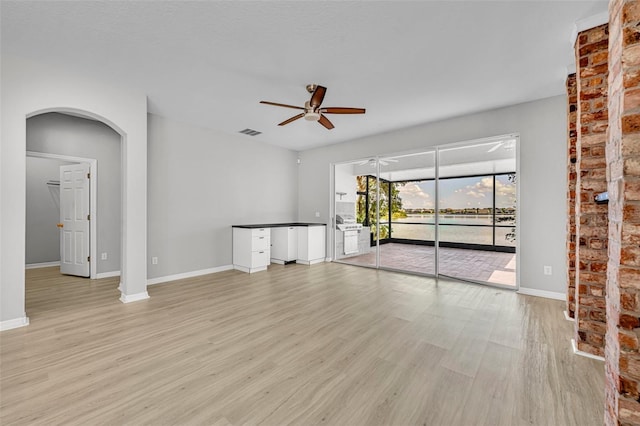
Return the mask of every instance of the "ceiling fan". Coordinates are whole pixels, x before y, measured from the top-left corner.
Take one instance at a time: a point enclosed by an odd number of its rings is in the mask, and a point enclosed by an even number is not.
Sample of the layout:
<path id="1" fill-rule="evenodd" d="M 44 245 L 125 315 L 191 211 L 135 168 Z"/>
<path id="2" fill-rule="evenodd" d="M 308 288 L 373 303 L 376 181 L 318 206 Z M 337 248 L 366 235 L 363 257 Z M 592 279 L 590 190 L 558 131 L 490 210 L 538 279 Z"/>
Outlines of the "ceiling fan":
<path id="1" fill-rule="evenodd" d="M 377 166 L 376 165 L 376 161 L 375 157 L 370 159 L 364 160 L 354 163 L 359 166 L 368 164 L 373 167 Z M 387 166 L 391 163 L 395 163 L 399 161 L 398 160 L 393 158 L 388 158 L 386 159 L 379 159 L 378 162 L 379 162 L 381 166 Z"/>
<path id="2" fill-rule="evenodd" d="M 316 121 L 329 130 L 335 128 L 331 121 L 323 114 L 365 114 L 365 108 L 329 107 L 320 108 L 326 93 L 326 87 L 314 84 L 310 84 L 305 87 L 311 95 L 310 100 L 306 102 L 304 107 L 290 105 L 265 101 L 260 101 L 260 103 L 270 105 L 296 109 L 305 111 L 284 121 L 277 125 L 283 126 L 304 117 L 307 121 Z"/>
<path id="3" fill-rule="evenodd" d="M 501 147 L 504 147 L 505 150 L 510 150 L 514 149 L 515 145 L 515 140 L 513 139 L 509 139 L 507 140 L 503 140 L 496 143 L 486 152 L 490 153 L 495 151 Z"/>

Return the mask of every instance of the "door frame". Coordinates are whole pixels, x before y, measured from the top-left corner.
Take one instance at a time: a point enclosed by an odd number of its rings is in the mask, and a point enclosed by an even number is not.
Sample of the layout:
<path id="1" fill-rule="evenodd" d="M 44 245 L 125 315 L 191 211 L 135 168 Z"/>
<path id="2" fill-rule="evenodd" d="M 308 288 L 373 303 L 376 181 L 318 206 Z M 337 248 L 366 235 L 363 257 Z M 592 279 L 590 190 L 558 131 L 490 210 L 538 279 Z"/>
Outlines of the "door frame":
<path id="1" fill-rule="evenodd" d="M 90 279 L 97 279 L 97 273 L 97 234 L 97 181 L 98 177 L 97 168 L 97 159 L 70 156 L 66 155 L 46 153 L 31 151 L 26 151 L 26 156 L 30 157 L 54 159 L 64 161 L 75 163 L 85 163 L 89 165 L 90 172 L 90 197 L 89 201 L 90 205 L 90 230 L 89 234 L 90 244 L 90 257 L 92 260 L 90 263 Z"/>

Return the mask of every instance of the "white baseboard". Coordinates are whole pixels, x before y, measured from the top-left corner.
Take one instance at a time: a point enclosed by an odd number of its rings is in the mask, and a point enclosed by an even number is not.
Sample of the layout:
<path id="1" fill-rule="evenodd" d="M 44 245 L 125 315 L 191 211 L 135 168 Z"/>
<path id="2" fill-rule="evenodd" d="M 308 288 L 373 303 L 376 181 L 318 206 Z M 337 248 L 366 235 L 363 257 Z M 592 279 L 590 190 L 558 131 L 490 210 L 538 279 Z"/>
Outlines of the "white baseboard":
<path id="1" fill-rule="evenodd" d="M 123 303 L 129 303 L 143 300 L 148 299 L 150 298 L 146 290 L 145 292 L 129 295 L 127 295 L 123 293 L 121 293 L 120 301 Z"/>
<path id="2" fill-rule="evenodd" d="M 525 295 L 540 297 L 551 299 L 560 300 L 566 300 L 566 294 L 562 293 L 548 291 L 530 288 L 519 287 L 521 288 L 517 292 L 517 293 Z"/>
<path id="3" fill-rule="evenodd" d="M 325 260 L 325 262 L 332 262 L 333 259 L 330 257 L 326 257 Z"/>
<path id="4" fill-rule="evenodd" d="M 564 310 L 563 313 L 566 320 L 570 321 L 575 322 L 575 319 L 570 317 L 568 313 L 568 311 Z"/>
<path id="5" fill-rule="evenodd" d="M 268 266 L 263 266 L 254 268 L 250 268 L 238 265 L 232 265 L 232 269 L 251 274 L 251 273 L 255 273 L 265 271 L 268 269 Z"/>
<path id="6" fill-rule="evenodd" d="M 195 277 L 229 270 L 233 269 L 233 265 L 226 265 L 217 267 L 200 270 L 177 274 L 160 277 L 155 278 L 147 280 L 147 285 L 151 285 L 182 279 Z"/>
<path id="7" fill-rule="evenodd" d="M 29 318 L 25 316 L 18 318 L 9 320 L 1 321 L 0 324 L 0 331 L 3 331 L 17 328 L 27 326 L 29 325 Z"/>
<path id="8" fill-rule="evenodd" d="M 109 271 L 111 272 L 97 273 L 96 275 L 96 279 L 100 279 L 107 278 L 116 277 L 121 275 L 121 272 L 119 271 Z"/>
<path id="9" fill-rule="evenodd" d="M 31 269 L 44 268 L 49 267 L 60 266 L 60 261 L 51 261 L 53 262 L 34 263 L 25 265 L 25 269 Z"/>
<path id="10" fill-rule="evenodd" d="M 572 338 L 571 341 L 572 349 L 574 354 L 585 357 L 601 361 L 605 361 L 604 357 L 603 357 L 579 350 L 577 347 L 575 339 Z"/>
<path id="11" fill-rule="evenodd" d="M 296 263 L 301 264 L 308 265 L 312 265 L 324 262 L 326 260 L 323 258 L 319 258 L 321 259 L 315 259 L 308 261 L 300 260 L 296 260 Z"/>

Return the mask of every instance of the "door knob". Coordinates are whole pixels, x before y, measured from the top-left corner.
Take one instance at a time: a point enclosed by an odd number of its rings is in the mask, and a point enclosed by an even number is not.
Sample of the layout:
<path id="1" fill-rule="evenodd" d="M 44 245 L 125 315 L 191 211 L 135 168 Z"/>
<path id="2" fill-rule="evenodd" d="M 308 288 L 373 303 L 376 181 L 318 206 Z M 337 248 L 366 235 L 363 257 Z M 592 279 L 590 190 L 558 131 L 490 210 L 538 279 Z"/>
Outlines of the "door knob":
<path id="1" fill-rule="evenodd" d="M 59 228 L 63 228 L 64 226 L 64 224 L 62 223 L 57 223 L 56 227 L 57 226 Z"/>

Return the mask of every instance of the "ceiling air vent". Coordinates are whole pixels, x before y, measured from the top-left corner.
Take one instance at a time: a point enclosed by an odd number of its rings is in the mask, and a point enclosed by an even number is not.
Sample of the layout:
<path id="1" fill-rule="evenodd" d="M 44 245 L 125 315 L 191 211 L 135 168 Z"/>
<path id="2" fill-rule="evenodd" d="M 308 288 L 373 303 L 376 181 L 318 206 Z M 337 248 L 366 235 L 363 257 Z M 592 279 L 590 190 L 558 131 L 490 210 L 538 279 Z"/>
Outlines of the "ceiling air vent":
<path id="1" fill-rule="evenodd" d="M 238 132 L 244 134 L 251 136 L 255 136 L 260 134 L 263 133 L 252 129 L 247 128 Z"/>

